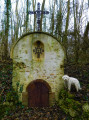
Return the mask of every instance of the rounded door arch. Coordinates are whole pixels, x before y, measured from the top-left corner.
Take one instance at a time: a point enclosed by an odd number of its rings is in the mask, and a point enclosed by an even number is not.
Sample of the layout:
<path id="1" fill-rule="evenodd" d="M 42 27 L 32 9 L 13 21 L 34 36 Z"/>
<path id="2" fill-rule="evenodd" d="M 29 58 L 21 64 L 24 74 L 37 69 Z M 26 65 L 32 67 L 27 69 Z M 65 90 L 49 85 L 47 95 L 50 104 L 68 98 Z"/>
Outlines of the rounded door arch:
<path id="1" fill-rule="evenodd" d="M 49 95 L 50 87 L 47 82 L 46 82 L 42 80 L 36 80 L 32 82 L 28 85 L 27 89 L 28 93 L 28 106 L 31 107 L 45 107 L 49 106 Z"/>

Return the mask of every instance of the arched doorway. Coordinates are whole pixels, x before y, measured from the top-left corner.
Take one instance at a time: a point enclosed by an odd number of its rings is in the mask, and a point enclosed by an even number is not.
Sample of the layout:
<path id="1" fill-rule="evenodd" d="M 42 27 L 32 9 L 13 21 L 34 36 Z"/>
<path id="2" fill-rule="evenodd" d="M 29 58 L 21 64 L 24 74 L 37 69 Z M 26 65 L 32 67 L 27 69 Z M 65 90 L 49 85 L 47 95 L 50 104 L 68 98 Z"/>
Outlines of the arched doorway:
<path id="1" fill-rule="evenodd" d="M 49 95 L 50 87 L 46 81 L 42 80 L 36 80 L 32 82 L 28 85 L 27 89 L 28 93 L 28 106 L 31 107 L 45 107 L 49 106 Z"/>

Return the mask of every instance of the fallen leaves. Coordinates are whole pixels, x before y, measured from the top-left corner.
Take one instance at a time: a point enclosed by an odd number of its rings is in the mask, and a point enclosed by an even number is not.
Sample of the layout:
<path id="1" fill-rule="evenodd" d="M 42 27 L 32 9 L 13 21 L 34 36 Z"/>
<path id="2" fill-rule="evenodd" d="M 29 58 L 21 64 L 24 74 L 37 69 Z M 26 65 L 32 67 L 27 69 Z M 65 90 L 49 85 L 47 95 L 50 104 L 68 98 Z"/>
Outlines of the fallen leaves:
<path id="1" fill-rule="evenodd" d="M 55 105 L 51 107 L 41 108 L 30 108 L 26 107 L 22 109 L 18 109 L 18 111 L 12 111 L 11 115 L 10 113 L 9 116 L 5 116 L 2 120 L 8 120 L 6 119 L 13 120 L 63 120 L 66 116 L 62 111 L 59 106 Z"/>

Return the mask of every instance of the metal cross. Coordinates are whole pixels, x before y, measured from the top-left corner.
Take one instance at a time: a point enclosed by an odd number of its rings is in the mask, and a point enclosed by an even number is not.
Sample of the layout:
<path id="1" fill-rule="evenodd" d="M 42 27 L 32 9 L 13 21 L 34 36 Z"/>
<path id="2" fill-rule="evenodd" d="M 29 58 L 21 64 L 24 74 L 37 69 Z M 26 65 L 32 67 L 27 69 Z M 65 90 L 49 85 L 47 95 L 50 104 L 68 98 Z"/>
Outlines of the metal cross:
<path id="1" fill-rule="evenodd" d="M 49 12 L 47 11 L 41 11 L 40 8 L 40 3 L 38 2 L 37 6 L 37 10 L 35 11 L 30 11 L 27 13 L 32 14 L 36 14 L 37 20 L 37 28 L 39 32 L 40 30 L 40 18 L 41 14 L 49 14 Z"/>

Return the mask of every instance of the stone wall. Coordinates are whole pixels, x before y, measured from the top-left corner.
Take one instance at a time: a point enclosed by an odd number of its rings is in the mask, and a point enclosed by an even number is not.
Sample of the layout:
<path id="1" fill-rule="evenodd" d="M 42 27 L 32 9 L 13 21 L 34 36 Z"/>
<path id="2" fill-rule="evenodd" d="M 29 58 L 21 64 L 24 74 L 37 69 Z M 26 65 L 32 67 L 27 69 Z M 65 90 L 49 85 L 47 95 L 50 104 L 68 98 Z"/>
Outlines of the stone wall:
<path id="1" fill-rule="evenodd" d="M 58 98 L 58 94 L 61 89 L 63 86 L 62 75 L 63 77 L 64 71 L 64 51 L 61 45 L 54 37 L 50 35 L 45 33 L 40 33 L 36 32 L 34 33 L 30 33 L 23 36 L 19 39 L 13 47 L 11 53 L 11 57 L 13 60 L 13 79 L 12 83 L 14 88 L 17 89 L 18 89 L 20 95 L 20 99 L 22 102 L 22 93 L 24 94 L 26 91 L 27 93 L 26 89 L 29 83 L 34 80 L 39 79 L 41 79 L 45 81 L 50 85 L 52 93 L 55 93 L 55 97 L 56 101 Z M 38 40 L 39 41 L 43 44 L 40 46 L 43 46 L 44 52 L 42 53 L 43 55 L 40 54 L 41 57 L 39 58 L 36 57 L 34 52 L 35 44 Z"/>

